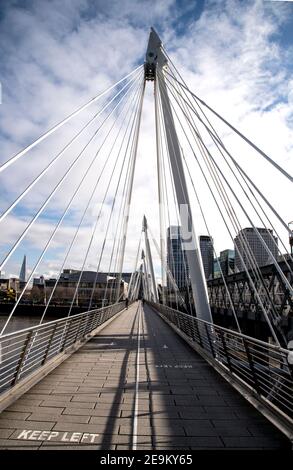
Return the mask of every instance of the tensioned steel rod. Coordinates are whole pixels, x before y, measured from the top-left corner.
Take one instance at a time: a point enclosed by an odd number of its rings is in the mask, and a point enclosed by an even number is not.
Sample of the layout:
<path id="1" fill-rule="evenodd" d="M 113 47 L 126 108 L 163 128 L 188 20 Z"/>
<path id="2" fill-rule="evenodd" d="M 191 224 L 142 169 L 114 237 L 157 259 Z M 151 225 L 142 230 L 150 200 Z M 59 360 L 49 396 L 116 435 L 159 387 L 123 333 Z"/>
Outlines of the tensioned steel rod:
<path id="1" fill-rule="evenodd" d="M 230 212 L 230 208 L 232 208 L 231 217 L 234 217 L 237 222 L 236 226 L 238 225 L 240 231 L 241 227 L 238 220 L 238 219 L 224 187 L 222 182 L 219 177 L 214 167 L 208 170 L 213 172 L 216 179 L 217 180 L 215 184 L 219 186 L 218 190 L 220 190 L 223 194 L 223 198 L 222 200 L 225 206 L 226 210 Z M 259 279 L 265 290 L 267 294 L 269 299 L 270 299 L 266 284 L 263 279 L 262 274 L 256 262 L 253 254 L 248 243 L 246 243 L 245 237 L 241 237 L 244 239 L 240 242 L 245 245 L 244 248 L 249 258 L 251 263 L 254 267 L 256 277 Z M 191 121 L 189 120 L 181 107 L 181 111 L 183 112 L 185 116 L 188 120 L 189 125 L 196 134 L 196 135 L 199 140 L 200 146 L 204 148 L 208 156 L 211 155 L 207 148 L 202 139 L 193 120 L 192 119 L 193 126 L 190 125 Z M 277 314 L 274 306 L 271 301 L 272 308 L 276 316 Z M 181 105 L 179 104 L 171 89 L 171 93 L 180 107 Z M 179 95 L 185 103 L 185 101 L 180 93 Z M 237 177 L 234 173 L 234 171 L 232 171 L 238 182 L 239 182 Z M 211 166 L 211 165 L 208 159 L 207 160 L 208 165 Z M 252 205 L 255 210 L 256 210 L 253 204 Z M 240 184 L 240 185 L 242 189 L 242 185 Z M 237 232 L 236 228 L 234 227 L 236 231 Z"/>
<path id="2" fill-rule="evenodd" d="M 293 293 L 293 289 L 288 280 L 281 269 L 277 261 L 261 235 L 259 231 L 255 226 L 250 216 L 244 207 L 242 203 L 238 197 L 227 179 L 223 173 L 221 169 L 210 152 L 206 149 L 210 158 L 228 187 L 244 213 L 249 221 L 255 232 L 257 236 L 264 248 L 268 255 L 272 257 L 273 262 L 280 275 L 288 289 L 291 293 L 291 296 Z M 189 122 L 190 126 L 194 128 L 193 124 L 183 109 L 181 107 L 181 110 L 185 116 L 185 117 Z M 198 138 L 199 134 L 196 131 Z M 178 105 L 180 105 L 177 100 Z M 200 136 L 201 141 L 202 140 Z"/>
<path id="3" fill-rule="evenodd" d="M 76 296 L 77 296 L 79 287 L 86 262 L 93 242 L 94 238 L 102 212 L 109 190 L 111 183 L 115 173 L 118 162 L 118 158 L 121 152 L 119 152 L 109 179 L 105 193 L 102 201 L 100 210 L 95 222 L 91 237 L 85 254 L 81 270 L 79 275 L 78 280 L 72 301 L 69 309 L 68 316 L 70 316 Z M 116 198 L 117 193 L 119 185 L 117 183 L 116 192 L 112 205 L 112 211 L 115 204 Z M 120 179 L 123 170 L 123 166 L 120 171 L 119 177 Z M 97 269 L 97 275 L 99 270 L 99 265 Z M 111 219 L 112 212 L 111 210 L 110 217 Z M 124 166 L 125 159 L 123 163 Z M 92 289 L 92 294 L 94 291 Z M 122 149 L 122 144 L 121 147 Z"/>
<path id="4" fill-rule="evenodd" d="M 54 237 L 65 217 L 67 213 L 70 208 L 75 197 L 83 183 L 91 168 L 94 162 L 97 157 L 102 146 L 101 146 L 96 153 L 90 164 L 84 173 L 78 185 L 70 199 L 62 215 L 49 238 L 42 252 L 32 270 L 27 281 L 26 285 L 22 291 L 4 325 L 0 335 L 1 336 L 5 330 L 17 307 L 26 290 L 26 289 L 30 282 L 35 272 L 42 260 Z M 104 144 L 109 134 L 108 133 L 102 144 Z M 122 100 L 120 100 L 116 107 L 120 104 Z M 106 119 L 110 116 L 108 115 Z"/>
<path id="5" fill-rule="evenodd" d="M 194 108 L 194 107 L 181 96 L 182 100 L 186 103 L 196 115 L 197 117 L 204 126 L 210 135 L 218 149 L 236 178 L 238 181 L 238 179 L 230 165 L 219 146 L 219 144 L 232 161 L 236 167 L 242 178 L 245 181 L 246 185 L 254 197 L 269 223 L 272 224 L 256 197 L 248 183 L 249 182 L 254 188 L 282 224 L 288 232 L 289 231 L 289 227 L 282 219 L 277 211 L 273 207 L 240 166 L 235 160 L 228 150 L 227 150 L 222 141 L 209 121 L 201 107 L 194 98 L 194 100 L 212 129 L 212 132 L 211 130 L 202 119 Z M 289 284 L 279 267 L 274 260 L 275 265 L 288 288 Z M 248 195 L 244 189 L 241 184 L 242 188 L 260 219 L 262 219 L 256 208 L 252 203 Z M 275 246 L 278 246 L 273 238 L 272 234 L 269 233 L 270 237 L 272 240 Z M 291 272 L 292 272 L 290 267 L 287 262 L 286 258 L 284 257 L 285 262 Z M 168 82 L 175 88 L 172 82 L 167 78 Z M 181 88 L 186 97 L 188 98 L 184 89 Z M 176 81 L 175 77 L 170 74 L 175 80 L 178 86 L 178 81 Z M 283 247 L 284 245 L 283 241 L 282 243 Z M 180 76 L 178 70 L 177 72 Z M 261 283 L 264 285 L 264 282 Z"/>
<path id="6" fill-rule="evenodd" d="M 42 316 L 40 321 L 40 325 L 42 323 L 55 291 L 58 285 L 59 280 L 64 267 L 72 248 L 80 229 L 82 224 L 91 202 L 95 194 L 100 181 L 102 175 L 109 160 L 111 153 L 116 142 L 120 132 L 123 125 L 123 121 L 114 141 L 113 145 L 104 164 L 102 169 L 93 189 L 87 204 L 85 208 L 79 223 L 77 227 L 73 238 L 72 239 L 62 264 L 59 270 L 59 274 L 54 285 Z M 115 124 L 117 119 L 119 119 L 126 105 L 123 105 L 122 109 L 110 130 L 110 133 Z M 126 113 L 124 120 L 128 114 L 129 110 L 128 109 Z"/>
<path id="7" fill-rule="evenodd" d="M 134 117 L 132 120 L 132 114 L 130 117 L 125 130 L 120 147 L 118 151 L 117 158 L 119 158 L 123 148 L 124 142 L 127 136 L 128 130 L 130 128 L 129 134 L 127 140 L 126 148 L 124 154 L 117 185 L 113 199 L 112 205 L 103 242 L 102 247 L 96 269 L 96 273 L 89 304 L 89 310 L 91 307 L 95 289 L 102 260 L 110 226 L 111 220 L 116 203 L 118 191 L 121 183 L 128 150 L 131 137 L 135 120 L 136 109 L 138 105 L 139 101 L 139 94 L 135 98 L 135 106 Z M 119 223 L 116 228 L 116 231 L 113 244 L 113 248 L 111 256 L 111 260 L 112 262 L 113 253 L 117 235 L 118 231 L 117 233 Z M 130 160 L 129 158 L 128 167 L 126 171 L 125 180 L 124 185 L 127 179 L 128 170 L 131 158 Z M 105 292 L 105 298 L 108 287 L 108 279 L 107 282 Z M 119 211 L 119 218 L 120 216 L 120 211 L 122 208 L 122 200 Z M 108 273 L 110 273 L 111 262 L 110 264 Z M 110 150 L 112 151 L 114 147 Z M 141 85 L 138 86 L 141 88 Z"/>
<path id="8" fill-rule="evenodd" d="M 269 202 L 258 188 L 241 167 L 224 145 L 219 135 L 212 124 L 204 111 L 199 103 L 197 103 L 196 99 L 193 97 L 195 103 L 206 120 L 208 124 L 208 127 L 201 118 L 198 113 L 193 106 L 191 108 L 210 135 L 214 143 L 218 149 L 220 153 L 228 164 L 227 160 L 223 153 L 224 151 L 232 161 L 253 197 L 257 203 L 262 212 L 266 219 L 268 221 L 280 240 L 283 247 L 285 251 L 289 256 L 293 261 L 293 259 L 286 246 L 283 242 L 272 222 L 267 215 L 265 210 L 260 203 L 256 196 L 251 187 L 252 186 L 271 210 L 287 231 L 290 233 L 290 230 L 287 223 L 281 218 L 278 212 L 273 208 Z M 170 58 L 169 59 L 172 64 L 175 71 L 179 76 L 183 83 L 186 85 L 186 83 L 181 75 L 173 63 Z M 187 102 L 184 100 L 186 104 L 191 105 L 190 98 L 187 94 L 186 90 L 181 87 L 181 89 L 185 96 L 188 101 Z M 290 267 L 285 256 L 282 254 L 283 259 L 285 262 L 288 269 L 292 272 Z M 174 86 L 170 80 L 167 81 L 173 86 Z M 178 88 L 180 88 L 177 81 L 176 83 Z M 165 54 L 169 57 L 167 53 L 165 50 Z M 250 182 L 251 186 L 248 186 Z M 168 75 L 172 76 L 171 74 Z"/>
<path id="9" fill-rule="evenodd" d="M 239 250 L 237 246 L 235 247 L 240 258 L 242 264 L 246 272 L 249 279 L 252 283 L 251 284 L 255 292 L 258 292 L 248 272 L 248 269 Z M 247 253 L 251 260 L 252 265 L 254 266 L 255 272 L 256 277 L 259 277 L 259 272 L 260 272 L 259 268 L 251 256 L 249 251 L 250 249 L 244 238 L 242 242 L 246 245 Z M 223 197 L 223 191 L 220 186 L 217 189 L 223 202 L 230 219 L 234 216 L 232 213 L 229 215 L 229 207 L 227 210 L 227 202 L 224 202 Z M 257 297 L 259 301 L 264 314 L 266 318 L 270 322 L 267 315 L 265 308 L 262 301 L 261 301 L 259 296 L 257 293 Z M 182 128 L 185 135 L 198 164 L 199 164 L 193 149 L 183 127 Z M 211 173 L 212 179 L 216 178 L 216 175 L 213 176 L 211 172 L 215 173 L 214 172 L 213 168 L 209 168 L 209 172 Z M 201 143 L 204 147 L 207 153 L 210 154 L 204 143 L 200 140 Z M 225 223 L 227 228 L 228 228 L 222 213 L 221 210 L 220 212 Z M 263 285 L 266 287 L 264 283 L 263 279 L 259 278 Z M 199 139 L 201 138 L 196 130 L 196 134 Z M 205 164 L 211 165 L 208 159 Z M 218 182 L 213 181 L 217 188 Z M 219 210 L 220 210 L 216 200 L 215 201 Z M 178 120 L 178 117 L 175 110 L 174 111 Z M 232 240 L 233 238 L 229 231 Z M 188 121 L 190 126 L 189 119 Z M 180 120 L 181 127 L 182 125 Z M 201 165 L 200 167 L 202 172 Z M 208 183 L 209 188 L 211 189 Z M 217 179 L 219 179 L 218 175 Z M 260 275 L 262 277 L 261 272 Z M 206 179 L 205 175 L 204 176 Z M 238 221 L 237 217 L 236 218 Z"/>
<path id="10" fill-rule="evenodd" d="M 173 118 L 172 111 L 168 95 L 167 87 L 162 74 L 162 78 L 157 74 L 162 103 L 163 113 L 168 144 L 169 155 L 172 168 L 174 182 L 176 191 L 178 208 L 181 220 L 181 225 L 185 227 L 191 240 L 190 245 L 186 251 L 186 255 L 189 267 L 193 298 L 196 311 L 196 315 L 200 318 L 212 323 L 212 317 L 209 304 L 200 251 L 197 241 L 194 225 L 192 218 L 191 208 L 188 193 L 177 135 Z M 183 215 L 182 209 L 188 212 Z"/>
<path id="11" fill-rule="evenodd" d="M 217 132 L 200 105 L 199 105 L 194 98 L 195 103 L 196 103 L 211 129 L 202 121 L 196 110 L 192 107 L 193 111 L 208 132 L 214 143 L 227 164 L 238 181 L 239 181 L 225 155 L 225 152 L 235 166 L 239 174 L 261 211 L 263 215 L 279 239 L 286 253 L 293 262 L 293 259 L 282 239 L 278 233 L 278 231 L 258 199 L 253 191 L 252 187 L 254 188 L 288 232 L 289 230 L 288 224 L 285 223 L 277 211 L 273 208 L 269 202 L 249 177 L 240 166 L 227 149 Z M 264 226 L 266 226 L 261 216 L 240 182 L 239 182 L 248 199 Z M 292 274 L 293 272 L 287 260 L 286 256 L 282 253 L 281 255 L 287 267 Z M 271 232 L 266 228 L 268 234 L 275 246 L 279 249 Z M 176 82 L 178 88 L 182 91 L 189 102 L 190 98 L 185 90 L 179 87 L 178 83 Z M 174 85 L 168 80 L 172 86 Z M 221 142 L 221 145 L 218 143 Z"/>
<path id="12" fill-rule="evenodd" d="M 229 206 L 227 210 L 227 206 L 228 202 L 226 200 L 225 195 L 221 194 L 220 195 L 226 209 L 228 216 L 229 214 Z M 181 121 L 179 121 L 185 135 L 188 141 L 188 142 L 190 146 L 190 142 L 186 134 L 185 129 L 183 129 Z M 255 272 L 257 277 L 257 271 L 259 271 L 259 269 L 252 259 L 251 263 L 252 262 L 255 267 L 256 271 Z M 240 258 L 246 272 L 247 272 L 247 266 L 243 264 L 243 260 L 241 255 Z M 200 139 L 199 142 L 203 145 L 207 152 L 209 154 L 208 150 L 205 145 Z M 264 307 L 262 303 L 261 304 L 264 313 L 266 316 L 266 312 Z M 217 190 L 222 192 L 223 194 L 223 191 L 220 186 L 219 188 L 218 186 Z M 217 186 L 220 182 L 221 181 L 216 182 L 214 181 L 215 185 Z M 236 247 L 237 252 L 240 256 L 240 253 L 238 249 L 238 247 Z M 196 159 L 196 156 L 194 152 L 192 146 L 191 148 Z M 213 171 L 214 172 L 215 171 L 210 168 L 209 167 L 209 172 Z M 199 139 L 200 137 L 197 131 L 196 134 Z M 179 119 L 175 110 L 174 111 L 176 115 L 177 119 Z M 231 213 L 229 217 L 231 218 L 234 215 Z M 208 160 L 207 159 L 206 166 L 208 162 L 210 167 L 210 164 Z M 253 285 L 254 291 L 257 288 Z M 203 150 L 199 148 L 202 154 Z M 243 242 L 247 245 L 244 239 Z M 215 175 L 211 177 L 214 179 Z M 223 214 L 221 213 L 221 214 L 223 218 Z M 189 124 L 190 126 L 190 123 L 188 119 Z M 198 164 L 200 163 L 197 160 Z M 226 224 L 227 228 L 229 227 Z M 225 198 L 225 203 L 224 201 Z"/>
<path id="13" fill-rule="evenodd" d="M 188 275 L 188 269 L 186 257 L 182 246 L 182 254 L 184 275 L 185 279 L 186 289 L 188 297 L 188 301 L 190 312 L 192 312 L 192 307 L 190 301 L 190 289 L 189 285 L 190 283 Z M 167 156 L 167 161 L 169 172 L 171 183 L 172 192 L 174 205 L 175 209 L 177 222 L 177 226 L 180 225 L 179 221 L 179 217 L 178 208 L 176 204 L 176 192 L 173 179 L 172 178 L 172 172 L 170 160 Z M 162 112 L 162 104 L 158 93 L 158 100 L 157 104 L 159 105 L 158 108 L 160 121 L 160 124 L 165 141 L 165 146 L 167 150 L 168 147 L 166 133 L 164 127 Z M 180 292 L 178 285 L 175 291 L 176 293 L 176 302 L 178 306 L 178 299 L 177 292 Z M 173 246 L 171 242 L 172 258 L 172 262 L 174 267 L 174 261 Z M 184 305 L 187 310 L 187 305 L 184 299 L 183 300 Z M 164 159 L 162 159 L 163 169 L 164 167 Z M 168 198 L 168 191 L 166 191 L 166 195 Z M 173 272 L 175 273 L 175 268 Z M 165 175 L 165 168 L 164 173 Z"/>
<path id="14" fill-rule="evenodd" d="M 30 150 L 69 121 L 75 116 L 92 104 L 98 100 L 118 85 L 124 81 L 130 76 L 135 73 L 139 69 L 143 67 L 140 65 L 120 80 L 86 103 L 50 129 L 29 145 L 12 157 L 10 159 L 0 166 L 0 173 L 7 168 L 16 161 L 24 155 Z"/>
<path id="15" fill-rule="evenodd" d="M 281 167 L 264 152 L 237 129 L 230 123 L 226 120 L 212 108 L 195 94 L 183 83 L 178 80 L 170 74 L 179 84 L 181 86 L 188 91 L 191 95 L 208 109 L 215 115 L 239 136 L 255 150 L 272 165 L 287 178 L 293 183 L 293 177 Z"/>
<path id="16" fill-rule="evenodd" d="M 53 159 L 39 174 L 23 191 L 15 200 L 0 216 L 0 223 L 13 209 L 32 189 L 40 180 L 57 162 L 60 158 L 66 151 L 78 138 L 83 132 L 97 117 L 101 115 L 108 106 L 107 102 L 94 116 L 90 118 L 90 119 L 74 136 Z M 139 76 L 139 72 L 128 83 L 132 85 L 128 88 L 130 89 Z"/>
<path id="17" fill-rule="evenodd" d="M 120 255 L 120 261 L 118 269 L 118 284 L 116 300 L 118 301 L 119 290 L 119 286 L 121 282 L 123 265 L 125 253 L 126 239 L 128 227 L 129 217 L 129 212 L 132 198 L 132 194 L 134 178 L 135 169 L 137 156 L 138 144 L 141 121 L 143 102 L 144 95 L 145 89 L 145 80 L 143 86 L 140 104 L 138 112 L 138 117 L 136 127 L 136 131 L 134 140 L 133 157 L 130 176 L 129 185 L 127 190 L 125 210 L 124 213 L 124 220 L 122 234 L 122 241 Z"/>
<path id="18" fill-rule="evenodd" d="M 277 218 L 281 223 L 288 233 L 290 233 L 290 229 L 288 228 L 288 224 L 283 220 L 277 210 L 272 206 L 268 200 L 251 179 L 235 159 L 224 145 L 221 139 L 213 129 L 213 132 L 209 129 L 207 125 L 199 115 L 193 106 L 181 96 L 181 97 L 189 108 L 196 114 L 196 116 L 203 125 L 214 141 L 218 148 L 219 144 L 232 161 L 237 168 L 258 193 Z M 168 83 L 174 88 L 174 86 L 171 81 L 167 78 Z M 206 118 L 205 115 L 202 110 L 202 112 Z M 172 77 L 174 76 L 168 74 Z"/>
<path id="19" fill-rule="evenodd" d="M 122 227 L 123 225 L 121 221 L 122 219 L 124 207 L 124 199 L 126 192 L 130 175 L 130 171 L 132 158 L 132 150 L 133 141 L 131 145 L 131 140 L 133 137 L 137 115 L 138 108 L 140 101 L 139 97 L 135 110 L 125 150 L 124 151 L 124 157 L 125 159 L 129 150 L 130 156 L 126 170 L 125 180 L 123 188 L 120 206 L 118 212 L 118 222 L 116 225 L 114 240 L 111 252 L 110 259 L 107 272 L 108 272 L 108 277 L 105 292 L 105 299 L 107 294 L 110 274 L 112 271 L 116 273 L 117 271 L 118 260 L 119 250 L 121 239 Z M 113 283 L 112 282 L 109 297 L 111 303 L 112 301 Z M 112 269 L 113 260 L 114 260 L 114 264 Z M 102 252 L 99 258 L 101 259 Z M 117 243 L 118 237 L 119 239 Z"/>
<path id="20" fill-rule="evenodd" d="M 247 276 L 261 308 L 272 335 L 276 343 L 276 344 L 280 345 L 278 338 L 276 334 L 269 318 L 262 301 L 255 285 L 250 275 L 241 253 L 236 246 L 236 249 L 239 256 L 241 262 L 246 272 Z M 230 236 L 233 241 L 233 236 L 225 218 L 222 212 L 218 202 L 203 170 L 197 158 L 193 148 L 186 134 L 185 135 L 186 137 L 192 152 L 197 162 L 206 182 L 214 200 L 217 207 L 219 211 Z M 183 125 L 179 120 L 181 126 Z M 184 133 L 183 126 L 182 128 Z"/>
<path id="21" fill-rule="evenodd" d="M 209 230 L 206 218 L 200 201 L 199 196 L 194 184 L 190 171 L 189 167 L 187 163 L 183 152 L 182 151 L 183 158 L 186 166 L 190 181 L 194 191 L 201 213 L 207 232 L 208 236 L 211 238 L 210 230 Z M 218 266 L 220 270 L 221 277 L 223 281 L 231 306 L 234 318 L 238 330 L 241 334 L 241 330 L 240 326 L 235 310 L 232 298 L 226 282 L 225 277 L 222 270 L 220 262 L 218 261 Z M 213 250 L 215 258 L 218 260 L 218 256 L 213 243 Z"/>
<path id="22" fill-rule="evenodd" d="M 113 109 L 104 120 L 102 123 L 94 133 L 90 139 L 87 143 L 82 149 L 77 156 L 73 162 L 59 181 L 47 198 L 35 215 L 29 223 L 18 239 L 5 257 L 2 261 L 0 266 L 0 270 L 1 270 L 23 239 L 31 227 L 48 204 L 63 182 L 68 176 L 72 170 L 76 165 L 80 159 L 83 154 L 85 150 L 94 139 L 101 128 L 113 112 Z M 126 84 L 115 96 L 111 101 L 107 103 L 106 107 L 108 107 L 112 101 L 116 98 L 122 93 L 126 87 Z M 118 102 L 114 109 L 121 103 Z"/>

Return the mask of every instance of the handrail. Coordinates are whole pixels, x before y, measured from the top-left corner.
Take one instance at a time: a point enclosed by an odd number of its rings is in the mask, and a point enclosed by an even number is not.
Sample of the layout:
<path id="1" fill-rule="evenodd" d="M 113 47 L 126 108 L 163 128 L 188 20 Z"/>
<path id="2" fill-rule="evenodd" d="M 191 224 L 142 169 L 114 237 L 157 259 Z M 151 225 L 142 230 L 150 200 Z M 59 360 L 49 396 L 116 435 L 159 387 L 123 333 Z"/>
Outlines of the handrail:
<path id="1" fill-rule="evenodd" d="M 251 340 L 255 343 L 257 343 L 264 346 L 268 346 L 272 349 L 276 349 L 277 351 L 282 352 L 289 354 L 291 352 L 290 351 L 286 349 L 281 347 L 281 346 L 269 343 L 266 342 L 238 332 L 239 331 L 229 329 L 221 326 L 212 324 L 206 321 L 180 311 L 172 308 L 171 307 L 167 307 L 167 308 L 176 312 L 183 316 L 188 317 L 193 320 L 196 319 L 196 321 L 201 323 L 205 323 L 210 326 L 215 327 L 230 334 L 232 333 L 234 337 L 235 336 L 249 340 Z M 149 302 L 150 304 L 155 305 L 154 303 Z M 160 304 L 155 304 L 158 305 Z"/>
<path id="2" fill-rule="evenodd" d="M 125 303 L 121 302 L 97 309 L 92 310 L 27 328 L 0 336 L 0 395 L 13 388 L 17 383 L 38 370 L 43 368 L 47 362 L 59 354 L 65 352 L 77 343 L 85 339 L 85 337 L 99 326 L 124 309 Z"/>
<path id="3" fill-rule="evenodd" d="M 83 312 L 65 317 L 63 317 L 60 319 L 43 323 L 41 324 L 26 328 L 2 335 L 0 335 L 0 340 L 4 337 L 6 338 L 10 336 L 12 336 L 16 334 L 21 334 L 34 329 L 40 329 L 44 327 L 47 327 L 53 323 L 57 323 L 73 318 L 77 318 L 85 314 L 85 313 L 89 314 L 90 313 L 99 311 L 112 306 L 116 304 L 113 304 L 106 307 L 103 307 L 99 309 L 94 309 L 89 311 Z"/>
<path id="4" fill-rule="evenodd" d="M 200 353 L 220 372 L 229 377 L 240 385 L 245 391 L 244 395 L 250 393 L 253 398 L 260 401 L 265 411 L 277 418 L 277 425 L 292 440 L 293 432 L 293 368 L 289 360 L 291 351 L 283 348 L 251 337 L 243 334 L 208 322 L 161 304 L 149 302 L 147 303 L 180 332 L 191 344 L 195 344 L 196 350 Z"/>

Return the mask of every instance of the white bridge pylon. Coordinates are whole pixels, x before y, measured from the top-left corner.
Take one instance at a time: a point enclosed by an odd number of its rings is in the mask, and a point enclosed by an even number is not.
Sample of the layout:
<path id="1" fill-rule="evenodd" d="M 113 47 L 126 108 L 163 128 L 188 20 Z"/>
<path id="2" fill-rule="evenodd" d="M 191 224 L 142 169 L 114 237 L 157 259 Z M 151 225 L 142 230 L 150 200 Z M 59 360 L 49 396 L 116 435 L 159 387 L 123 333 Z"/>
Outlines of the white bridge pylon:
<path id="1" fill-rule="evenodd" d="M 146 67 L 151 67 L 154 69 L 155 81 L 158 85 L 161 99 L 164 123 L 172 172 L 176 193 L 182 233 L 186 233 L 189 239 L 185 241 L 187 246 L 186 253 L 187 260 L 194 303 L 197 317 L 208 322 L 212 322 L 212 317 L 209 304 L 206 284 L 200 250 L 197 241 L 197 236 L 195 232 L 187 186 L 183 166 L 183 162 L 177 135 L 171 107 L 168 92 L 164 78 L 164 71 L 167 66 L 167 59 L 162 50 L 162 43 L 156 32 L 152 29 L 150 35 L 146 56 Z M 162 80 L 156 80 L 160 73 Z M 154 104 L 158 105 L 156 99 Z"/>

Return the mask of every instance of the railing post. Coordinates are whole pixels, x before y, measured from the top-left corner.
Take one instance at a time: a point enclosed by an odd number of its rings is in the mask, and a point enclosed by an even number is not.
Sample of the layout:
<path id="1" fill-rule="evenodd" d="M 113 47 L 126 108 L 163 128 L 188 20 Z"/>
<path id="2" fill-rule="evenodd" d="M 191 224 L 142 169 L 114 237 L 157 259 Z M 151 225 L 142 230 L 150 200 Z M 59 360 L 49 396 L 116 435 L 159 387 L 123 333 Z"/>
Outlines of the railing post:
<path id="1" fill-rule="evenodd" d="M 204 323 L 207 337 L 211 352 L 213 357 L 217 357 L 215 355 L 214 347 L 212 343 L 212 341 L 210 337 L 210 333 L 208 328 L 207 323 Z"/>
<path id="2" fill-rule="evenodd" d="M 43 366 L 46 361 L 51 345 L 57 328 L 57 323 L 56 323 L 53 328 L 48 344 L 48 345 L 45 352 L 44 357 L 42 361 L 41 366 L 42 364 Z"/>
<path id="3" fill-rule="evenodd" d="M 73 344 L 78 340 L 78 336 L 80 331 L 80 328 L 82 323 L 83 317 L 81 316 L 78 326 L 76 336 L 75 334 L 75 338 Z"/>
<path id="4" fill-rule="evenodd" d="M 224 351 L 227 361 L 230 372 L 233 372 L 233 368 L 230 356 L 229 355 L 227 347 L 225 338 L 223 333 L 220 329 L 220 335 Z"/>
<path id="5" fill-rule="evenodd" d="M 67 329 L 68 330 L 63 333 L 65 336 L 65 337 L 63 341 L 62 345 L 60 349 L 60 353 L 61 352 L 65 349 L 66 342 L 70 329 L 72 323 L 70 323 L 68 329 L 67 327 L 68 323 L 67 324 L 68 320 L 66 320 L 64 327 L 64 330 L 66 330 L 66 327 Z"/>
<path id="6" fill-rule="evenodd" d="M 259 384 L 253 361 L 253 359 L 250 352 L 249 347 L 245 338 L 243 338 L 243 342 L 247 357 L 247 358 L 251 372 L 253 377 L 254 383 L 254 387 L 257 393 L 261 392 L 260 391 Z"/>
<path id="7" fill-rule="evenodd" d="M 19 376 L 21 372 L 21 368 L 24 362 L 29 345 L 32 335 L 32 333 L 34 332 L 30 331 L 27 338 L 25 342 L 24 348 L 20 358 L 20 360 L 16 374 L 12 382 L 12 385 L 15 385 L 17 382 L 19 378 Z"/>
<path id="8" fill-rule="evenodd" d="M 197 331 L 198 338 L 198 340 L 194 334 L 195 337 L 194 340 L 197 342 L 199 342 L 199 344 L 203 349 L 203 345 L 200 332 L 198 325 L 198 323 L 196 319 L 193 319 L 193 324 L 195 327 L 196 333 Z"/>

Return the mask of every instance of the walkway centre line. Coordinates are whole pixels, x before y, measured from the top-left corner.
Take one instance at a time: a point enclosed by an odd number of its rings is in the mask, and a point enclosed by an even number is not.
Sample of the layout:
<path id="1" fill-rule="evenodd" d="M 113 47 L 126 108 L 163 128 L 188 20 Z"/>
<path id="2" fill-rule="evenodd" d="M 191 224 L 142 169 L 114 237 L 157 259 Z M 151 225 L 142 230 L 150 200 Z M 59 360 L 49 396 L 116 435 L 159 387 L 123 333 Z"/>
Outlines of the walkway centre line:
<path id="1" fill-rule="evenodd" d="M 137 448 L 137 444 L 138 412 L 138 403 L 139 383 L 139 379 L 140 357 L 140 343 L 141 335 L 140 331 L 141 315 L 141 303 L 139 303 L 138 310 L 138 319 L 137 348 L 136 369 L 136 374 L 135 395 L 134 420 L 133 423 L 133 431 L 132 450 L 136 450 Z"/>

